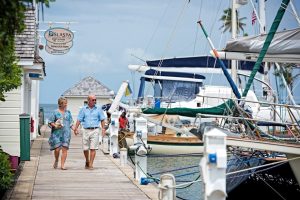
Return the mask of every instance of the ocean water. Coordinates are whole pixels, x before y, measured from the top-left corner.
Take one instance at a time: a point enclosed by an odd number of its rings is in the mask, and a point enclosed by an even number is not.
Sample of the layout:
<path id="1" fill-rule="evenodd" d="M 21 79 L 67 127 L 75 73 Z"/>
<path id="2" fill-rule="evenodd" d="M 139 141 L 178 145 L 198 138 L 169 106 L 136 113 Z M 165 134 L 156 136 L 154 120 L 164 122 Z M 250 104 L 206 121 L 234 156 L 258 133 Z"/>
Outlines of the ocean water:
<path id="1" fill-rule="evenodd" d="M 54 110 L 58 108 L 58 105 L 56 104 L 40 104 L 40 108 L 43 108 L 44 112 L 44 119 L 45 123 L 47 122 Z"/>
<path id="2" fill-rule="evenodd" d="M 273 168 L 267 171 L 251 176 L 233 191 L 228 194 L 227 200 L 267 200 L 298 199 L 294 197 L 300 196 L 300 188 L 295 179 L 288 164 L 284 164 L 277 168 Z M 148 166 L 148 173 L 159 179 L 161 174 L 168 173 L 172 173 L 176 179 L 176 184 L 193 181 L 201 179 L 199 172 L 199 164 L 201 157 L 199 156 L 185 155 L 177 156 L 177 157 L 165 155 L 150 155 L 147 160 Z M 202 193 L 202 187 L 200 181 L 181 189 L 176 190 L 177 199 L 199 200 L 203 200 Z M 43 107 L 45 121 L 50 117 L 52 112 L 57 108 L 57 104 L 41 104 L 40 107 Z M 175 170 L 171 172 L 167 172 L 170 170 Z M 128 162 L 131 162 L 130 158 Z"/>
<path id="3" fill-rule="evenodd" d="M 178 157 L 168 156 L 169 155 L 163 156 L 159 156 L 149 155 L 147 159 L 148 167 L 148 173 L 152 175 L 157 178 L 160 178 L 160 175 L 167 173 L 170 173 L 174 175 L 176 180 L 176 185 L 201 179 L 199 172 L 199 164 L 201 156 L 182 155 Z M 176 189 L 176 195 L 178 199 L 201 200 L 203 199 L 202 194 L 202 188 L 200 182 L 196 182 L 190 185 L 187 185 L 181 189 Z M 168 172 L 171 170 L 176 170 L 174 171 Z"/>

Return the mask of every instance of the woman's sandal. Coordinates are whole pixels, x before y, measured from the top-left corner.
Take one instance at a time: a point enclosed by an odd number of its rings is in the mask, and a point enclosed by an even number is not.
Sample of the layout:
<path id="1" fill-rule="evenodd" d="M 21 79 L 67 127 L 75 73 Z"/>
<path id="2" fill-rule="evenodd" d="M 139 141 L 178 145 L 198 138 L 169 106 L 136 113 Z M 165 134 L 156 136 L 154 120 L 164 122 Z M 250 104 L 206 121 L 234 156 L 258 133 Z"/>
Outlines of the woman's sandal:
<path id="1" fill-rule="evenodd" d="M 89 169 L 89 162 L 86 162 L 85 167 L 85 169 Z"/>
<path id="2" fill-rule="evenodd" d="M 61 170 L 67 170 L 67 168 L 63 167 L 61 167 Z"/>
<path id="3" fill-rule="evenodd" d="M 53 165 L 53 168 L 56 169 L 57 169 L 58 165 L 58 161 L 55 161 Z"/>

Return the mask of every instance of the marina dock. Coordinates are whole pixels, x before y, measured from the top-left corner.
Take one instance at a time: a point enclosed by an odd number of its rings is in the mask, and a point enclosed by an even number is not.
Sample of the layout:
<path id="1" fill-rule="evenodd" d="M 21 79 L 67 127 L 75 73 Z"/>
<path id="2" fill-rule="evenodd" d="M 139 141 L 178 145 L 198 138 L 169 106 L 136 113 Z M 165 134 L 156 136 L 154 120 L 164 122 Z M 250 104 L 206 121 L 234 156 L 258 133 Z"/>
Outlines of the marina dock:
<path id="1" fill-rule="evenodd" d="M 72 135 L 71 143 L 65 166 L 68 170 L 61 170 L 60 166 L 56 169 L 53 168 L 54 159 L 53 154 L 49 149 L 48 140 L 50 132 L 50 128 L 44 124 L 41 130 L 41 136 L 34 140 L 31 146 L 31 156 L 30 161 L 21 162 L 20 168 L 18 171 L 19 175 L 13 188 L 6 194 L 6 199 L 82 199 L 123 199 L 137 200 L 148 199 L 158 199 L 158 189 L 151 184 L 144 186 L 135 181 L 133 175 L 134 169 L 128 165 L 124 167 L 120 167 L 120 160 L 105 154 L 99 149 L 95 158 L 93 170 L 85 169 L 85 161 L 82 149 L 81 135 L 78 136 Z"/>

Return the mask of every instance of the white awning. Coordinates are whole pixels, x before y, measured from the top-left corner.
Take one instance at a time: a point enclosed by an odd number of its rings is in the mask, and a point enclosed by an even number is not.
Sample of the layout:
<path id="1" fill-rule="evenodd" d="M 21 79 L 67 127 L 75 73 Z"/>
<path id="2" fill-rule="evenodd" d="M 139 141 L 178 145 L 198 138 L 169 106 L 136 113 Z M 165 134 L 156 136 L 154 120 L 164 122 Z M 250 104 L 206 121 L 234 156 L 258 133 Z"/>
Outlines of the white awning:
<path id="1" fill-rule="evenodd" d="M 270 45 L 263 61 L 268 62 L 294 63 L 300 63 L 300 28 L 296 28 L 298 29 L 288 30 L 276 33 Z M 256 61 L 265 41 L 267 34 L 262 34 L 264 35 L 256 36 L 239 38 L 237 39 L 228 41 L 224 50 L 219 52 L 220 54 L 220 58 L 225 59 L 247 60 L 252 61 Z"/>
<path id="2" fill-rule="evenodd" d="M 300 64 L 300 54 L 266 54 L 263 60 L 263 62 L 270 62 L 287 63 L 291 63 Z M 219 55 L 221 59 L 228 59 L 239 60 L 252 61 L 256 61 L 259 55 L 259 53 L 252 53 L 238 52 L 234 52 L 218 51 Z"/>

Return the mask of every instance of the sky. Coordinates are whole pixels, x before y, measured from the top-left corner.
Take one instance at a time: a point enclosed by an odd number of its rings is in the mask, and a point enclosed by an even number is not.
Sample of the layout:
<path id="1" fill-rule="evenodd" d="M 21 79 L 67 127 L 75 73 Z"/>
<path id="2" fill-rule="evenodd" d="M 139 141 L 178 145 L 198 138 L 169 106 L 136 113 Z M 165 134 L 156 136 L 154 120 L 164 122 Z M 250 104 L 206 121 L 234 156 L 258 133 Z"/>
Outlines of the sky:
<path id="1" fill-rule="evenodd" d="M 44 59 L 46 67 L 46 76 L 40 85 L 40 103 L 56 103 L 60 95 L 86 77 L 91 76 L 98 80 L 116 93 L 122 82 L 128 79 L 136 95 L 138 88 L 138 82 L 139 74 L 133 73 L 128 70 L 128 64 L 143 64 L 143 60 L 202 55 L 209 55 L 209 46 L 197 22 L 201 20 L 217 49 L 222 49 L 231 37 L 229 33 L 223 34 L 220 28 L 222 24 L 220 20 L 224 10 L 230 6 L 230 0 L 181 0 L 72 0 L 57 0 L 44 10 L 44 21 L 40 15 L 39 32 L 41 36 L 41 44 L 45 45 L 44 31 L 51 27 L 57 27 L 68 28 L 74 32 L 73 46 L 67 54 L 61 55 L 51 55 L 44 50 L 40 50 L 40 55 Z M 239 12 L 240 17 L 247 17 L 245 32 L 249 35 L 258 34 L 258 26 L 251 26 L 251 14 L 253 9 L 250 3 L 240 7 Z M 269 28 L 279 7 L 281 0 L 268 0 L 266 4 L 267 31 Z M 299 27 L 295 18 L 291 13 L 291 8 L 289 7 L 280 25 L 279 30 Z M 294 0 L 294 4 L 299 15 L 300 13 L 300 1 Z M 72 22 L 67 24 L 54 22 Z"/>

